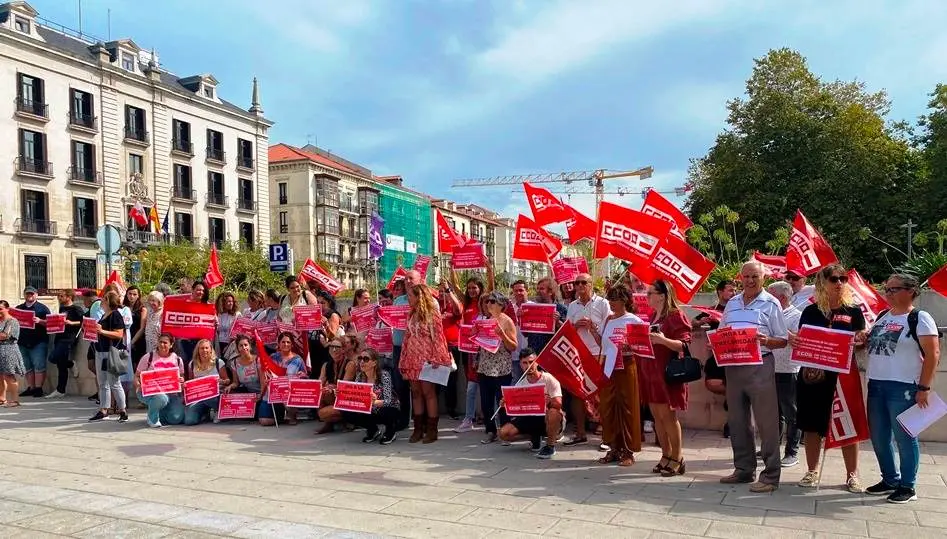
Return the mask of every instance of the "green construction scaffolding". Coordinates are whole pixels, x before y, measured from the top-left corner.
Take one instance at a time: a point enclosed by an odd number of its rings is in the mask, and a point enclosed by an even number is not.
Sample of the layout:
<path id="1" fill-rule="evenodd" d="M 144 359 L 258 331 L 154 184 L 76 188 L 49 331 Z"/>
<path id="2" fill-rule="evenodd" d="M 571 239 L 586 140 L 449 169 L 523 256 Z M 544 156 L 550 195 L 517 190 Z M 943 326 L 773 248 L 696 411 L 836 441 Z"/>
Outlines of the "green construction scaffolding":
<path id="1" fill-rule="evenodd" d="M 399 265 L 409 268 L 413 266 L 417 254 L 432 256 L 433 233 L 430 201 L 427 197 L 393 185 L 381 183 L 379 187 L 379 213 L 385 221 L 384 230 L 386 237 L 392 237 L 388 243 L 393 248 L 386 248 L 379 262 L 378 277 L 380 286 L 384 286 Z M 415 243 L 414 253 L 410 252 L 410 243 Z M 427 276 L 433 275 L 433 268 L 429 268 Z"/>

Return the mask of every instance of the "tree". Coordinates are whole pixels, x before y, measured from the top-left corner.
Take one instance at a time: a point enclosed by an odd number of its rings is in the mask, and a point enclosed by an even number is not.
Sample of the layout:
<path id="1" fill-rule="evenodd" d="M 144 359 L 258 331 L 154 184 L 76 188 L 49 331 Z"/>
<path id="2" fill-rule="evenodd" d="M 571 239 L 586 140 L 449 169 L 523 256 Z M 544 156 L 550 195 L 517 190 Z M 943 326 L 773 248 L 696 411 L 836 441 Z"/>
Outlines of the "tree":
<path id="1" fill-rule="evenodd" d="M 780 48 L 757 60 L 746 86 L 746 96 L 728 101 L 728 128 L 719 135 L 706 156 L 692 161 L 688 175 L 694 187 L 687 208 L 696 222 L 700 216 L 724 204 L 744 218 L 760 225 L 755 232 L 747 230 L 746 247 L 764 250 L 767 239 L 776 237 L 776 231 L 792 219 L 797 208 L 801 208 L 812 223 L 819 227 L 842 260 L 875 279 L 891 270 L 879 248 L 861 239 L 855 232 L 867 222 L 887 242 L 904 236 L 900 225 L 913 215 L 923 163 L 919 152 L 910 144 L 903 129 L 884 123 L 890 105 L 884 92 L 869 93 L 862 82 L 823 82 L 807 68 L 805 59 L 797 52 Z"/>
<path id="2" fill-rule="evenodd" d="M 915 219 L 921 225 L 921 229 L 939 227 L 939 223 L 947 214 L 947 85 L 939 83 L 930 95 L 931 99 L 928 105 L 929 112 L 919 119 L 920 134 L 914 141 L 922 148 L 924 162 L 928 175 L 924 189 L 926 194 L 920 201 L 921 215 Z"/>

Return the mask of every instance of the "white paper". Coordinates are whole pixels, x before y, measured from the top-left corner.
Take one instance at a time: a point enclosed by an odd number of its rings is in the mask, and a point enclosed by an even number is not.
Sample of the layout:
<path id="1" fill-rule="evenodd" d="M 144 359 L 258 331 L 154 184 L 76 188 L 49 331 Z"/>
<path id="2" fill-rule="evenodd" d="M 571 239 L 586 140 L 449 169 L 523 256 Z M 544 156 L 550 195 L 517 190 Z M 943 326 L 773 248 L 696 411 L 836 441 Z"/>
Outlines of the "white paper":
<path id="1" fill-rule="evenodd" d="M 419 377 L 419 381 L 426 381 L 443 386 L 447 385 L 451 370 L 449 366 L 443 366 L 439 365 L 436 369 L 431 363 L 425 362 L 422 367 Z"/>
<path id="2" fill-rule="evenodd" d="M 916 437 L 922 432 L 947 414 L 947 405 L 936 392 L 931 392 L 928 399 L 928 407 L 923 409 L 916 404 L 907 410 L 897 416 L 897 421 L 912 437 Z"/>

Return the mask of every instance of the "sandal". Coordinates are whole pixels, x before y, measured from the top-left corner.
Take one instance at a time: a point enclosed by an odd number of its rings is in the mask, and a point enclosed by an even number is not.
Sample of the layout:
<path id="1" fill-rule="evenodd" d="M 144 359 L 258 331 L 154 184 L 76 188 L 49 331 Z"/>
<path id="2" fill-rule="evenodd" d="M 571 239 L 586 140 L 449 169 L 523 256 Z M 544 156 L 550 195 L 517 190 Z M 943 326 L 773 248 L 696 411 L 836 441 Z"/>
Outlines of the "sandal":
<path id="1" fill-rule="evenodd" d="M 614 451 L 610 450 L 602 457 L 597 460 L 601 464 L 608 464 L 614 462 L 618 462 L 619 458 L 618 454 Z"/>
<path id="2" fill-rule="evenodd" d="M 662 456 L 662 457 L 658 464 L 652 469 L 652 473 L 657 474 L 661 474 L 664 470 L 668 468 L 670 458 L 666 456 Z"/>
<path id="3" fill-rule="evenodd" d="M 661 473 L 661 477 L 672 477 L 676 475 L 683 475 L 686 470 L 686 466 L 683 458 L 679 461 L 672 458 L 668 458 L 670 463 Z"/>
<path id="4" fill-rule="evenodd" d="M 12 401 L 8 402 L 4 402 L 3 407 L 8 408 L 12 408 L 21 406 L 20 402 L 18 401 Z"/>
<path id="5" fill-rule="evenodd" d="M 633 453 L 626 453 L 620 457 L 618 461 L 618 466 L 624 467 L 628 467 L 632 466 L 636 463 Z"/>

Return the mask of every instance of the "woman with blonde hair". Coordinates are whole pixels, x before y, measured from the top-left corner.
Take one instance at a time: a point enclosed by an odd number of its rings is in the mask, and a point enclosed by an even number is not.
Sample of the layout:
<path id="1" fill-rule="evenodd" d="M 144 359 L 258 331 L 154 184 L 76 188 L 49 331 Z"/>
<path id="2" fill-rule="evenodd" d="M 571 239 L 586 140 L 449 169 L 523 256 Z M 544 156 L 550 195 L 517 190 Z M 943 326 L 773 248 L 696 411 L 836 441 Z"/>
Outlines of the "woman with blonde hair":
<path id="1" fill-rule="evenodd" d="M 188 368 L 189 380 L 213 376 L 218 377 L 218 384 L 223 387 L 230 384 L 229 376 L 223 360 L 217 357 L 213 345 L 209 339 L 202 339 L 197 342 L 193 358 Z M 214 423 L 218 422 L 216 415 L 218 408 L 219 398 L 214 398 L 185 406 L 185 425 L 195 425 L 201 423 L 209 417 Z"/>
<path id="2" fill-rule="evenodd" d="M 164 294 L 158 291 L 153 291 L 148 294 L 146 302 L 150 310 L 144 326 L 144 335 L 147 352 L 154 352 L 157 348 L 160 335 L 163 315 Z"/>
<path id="3" fill-rule="evenodd" d="M 438 418 L 437 392 L 434 383 L 420 380 L 421 371 L 427 363 L 434 369 L 451 367 L 452 360 L 443 330 L 439 306 L 427 285 L 417 284 L 407 293 L 410 310 L 398 367 L 403 377 L 410 385 L 415 428 L 408 442 L 415 443 L 423 439 L 423 443 L 431 443 L 437 440 Z"/>

